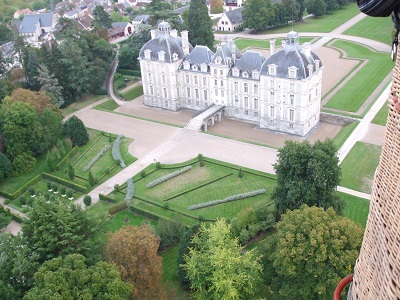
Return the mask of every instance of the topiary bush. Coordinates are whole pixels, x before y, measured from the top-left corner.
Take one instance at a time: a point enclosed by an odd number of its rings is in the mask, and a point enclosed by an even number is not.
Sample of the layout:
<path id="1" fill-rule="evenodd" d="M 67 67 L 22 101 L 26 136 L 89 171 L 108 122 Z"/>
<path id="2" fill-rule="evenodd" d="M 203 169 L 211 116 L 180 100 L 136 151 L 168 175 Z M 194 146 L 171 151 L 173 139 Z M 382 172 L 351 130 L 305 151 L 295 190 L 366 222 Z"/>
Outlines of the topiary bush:
<path id="1" fill-rule="evenodd" d="M 53 193 L 57 194 L 58 192 L 58 185 L 54 183 L 53 183 L 52 187 Z"/>
<path id="2" fill-rule="evenodd" d="M 49 181 L 46 183 L 48 191 L 52 191 L 52 183 Z"/>
<path id="3" fill-rule="evenodd" d="M 143 178 L 147 176 L 145 175 L 147 175 L 145 170 L 142 170 L 140 174 L 140 176 Z"/>
<path id="4" fill-rule="evenodd" d="M 239 168 L 238 174 L 238 178 L 243 178 L 244 175 L 243 172 L 242 168 Z"/>
<path id="5" fill-rule="evenodd" d="M 61 186 L 60 188 L 60 192 L 63 197 L 67 196 L 66 195 L 66 187 L 65 186 Z"/>
<path id="6" fill-rule="evenodd" d="M 90 196 L 89 195 L 85 195 L 83 199 L 83 203 L 87 206 L 90 206 L 92 202 L 92 200 Z"/>
<path id="7" fill-rule="evenodd" d="M 32 187 L 30 187 L 28 191 L 30 192 L 28 193 L 32 196 L 31 197 L 35 196 L 35 189 Z"/>
<path id="8" fill-rule="evenodd" d="M 92 187 L 95 185 L 96 181 L 91 171 L 89 171 L 88 178 L 89 185 Z"/>
<path id="9" fill-rule="evenodd" d="M 71 201 L 71 197 L 73 200 L 73 191 L 70 189 L 69 188 L 66 192 L 66 194 L 69 200 L 70 199 Z"/>
<path id="10" fill-rule="evenodd" d="M 70 138 L 73 144 L 73 146 L 77 145 L 78 146 L 82 146 L 86 144 L 89 140 L 89 136 L 85 127 L 83 123 L 79 118 L 74 115 L 68 119 L 63 125 L 63 130 L 66 137 Z"/>
<path id="11" fill-rule="evenodd" d="M 74 180 L 75 176 L 75 172 L 73 166 L 69 163 L 68 162 L 67 171 L 68 177 L 70 180 Z"/>

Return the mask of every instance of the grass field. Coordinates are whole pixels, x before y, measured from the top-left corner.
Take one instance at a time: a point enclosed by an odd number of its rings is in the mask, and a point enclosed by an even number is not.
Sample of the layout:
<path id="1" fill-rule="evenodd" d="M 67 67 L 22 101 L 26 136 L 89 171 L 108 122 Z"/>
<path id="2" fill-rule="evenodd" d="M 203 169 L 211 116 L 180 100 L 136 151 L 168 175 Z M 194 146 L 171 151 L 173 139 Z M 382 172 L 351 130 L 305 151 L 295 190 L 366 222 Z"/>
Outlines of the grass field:
<path id="1" fill-rule="evenodd" d="M 344 34 L 349 35 L 358 36 L 379 41 L 386 44 L 391 45 L 392 41 L 392 38 L 394 34 L 394 30 L 393 23 L 390 17 L 384 18 L 379 18 L 371 17 L 367 16 L 344 32 Z"/>
<path id="2" fill-rule="evenodd" d="M 82 98 L 73 103 L 72 103 L 65 108 L 61 109 L 62 113 L 64 117 L 67 116 L 72 113 L 82 109 L 85 107 L 90 105 L 102 99 L 107 98 L 107 95 L 99 95 L 93 96 L 95 95 L 91 95 Z"/>
<path id="3" fill-rule="evenodd" d="M 139 85 L 134 87 L 128 91 L 124 93 L 123 94 L 123 98 L 128 101 L 130 101 L 137 98 L 138 97 L 143 95 L 143 86 L 141 85 Z"/>
<path id="4" fill-rule="evenodd" d="M 374 124 L 385 126 L 387 122 L 388 110 L 388 106 L 386 102 L 379 111 L 372 121 L 373 125 Z"/>
<path id="5" fill-rule="evenodd" d="M 321 17 L 312 17 L 304 19 L 303 22 L 299 22 L 291 23 L 285 26 L 282 26 L 264 31 L 263 33 L 286 33 L 292 30 L 299 32 L 330 32 L 355 16 L 360 13 L 359 9 L 355 3 L 350 3 L 342 8 Z"/>
<path id="6" fill-rule="evenodd" d="M 359 142 L 358 141 L 341 164 L 342 172 L 342 177 L 340 185 L 349 188 L 366 193 L 370 193 L 372 185 L 373 178 L 376 168 L 378 165 L 381 151 L 381 147 L 375 145 Z"/>
<path id="7" fill-rule="evenodd" d="M 241 51 L 246 48 L 249 47 L 254 48 L 269 49 L 270 47 L 269 39 L 267 40 L 248 39 L 242 38 L 237 38 L 239 39 L 235 39 L 235 43 L 239 50 Z M 299 43 L 303 44 L 301 43 L 309 42 L 316 38 L 310 37 L 300 37 L 299 39 Z M 276 47 L 280 47 L 282 42 L 283 38 L 277 38 L 275 43 Z"/>
<path id="8" fill-rule="evenodd" d="M 333 42 L 332 46 L 342 49 L 347 53 L 349 58 L 363 59 L 367 59 L 368 63 L 352 78 L 348 81 L 342 89 L 337 93 L 334 96 L 324 107 L 338 109 L 343 111 L 356 112 L 389 73 L 393 67 L 393 63 L 388 58 L 388 54 L 384 53 L 375 52 L 361 45 L 345 41 L 338 41 Z"/>
<path id="9" fill-rule="evenodd" d="M 333 141 L 338 150 L 340 148 L 351 134 L 360 122 L 356 121 L 352 123 L 342 127 L 342 128 L 338 134 L 334 137 Z"/>
<path id="10" fill-rule="evenodd" d="M 348 218 L 361 225 L 365 228 L 369 210 L 369 206 L 370 202 L 368 200 L 364 199 L 351 195 L 343 193 L 338 192 L 338 193 L 342 199 L 344 199 L 346 204 L 344 208 L 343 215 Z"/>
<path id="11" fill-rule="evenodd" d="M 94 109 L 105 111 L 112 111 L 118 108 L 120 106 L 113 100 L 110 99 L 94 107 Z"/>

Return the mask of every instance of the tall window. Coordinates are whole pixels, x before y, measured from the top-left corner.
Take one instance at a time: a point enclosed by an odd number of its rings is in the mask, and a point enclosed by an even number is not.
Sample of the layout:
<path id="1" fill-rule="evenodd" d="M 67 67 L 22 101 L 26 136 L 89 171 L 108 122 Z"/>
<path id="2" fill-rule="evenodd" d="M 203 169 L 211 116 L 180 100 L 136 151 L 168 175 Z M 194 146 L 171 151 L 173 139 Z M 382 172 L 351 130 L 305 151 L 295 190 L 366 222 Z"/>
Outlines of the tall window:
<path id="1" fill-rule="evenodd" d="M 165 75 L 162 75 L 162 83 L 165 84 L 166 83 L 166 79 Z"/>
<path id="2" fill-rule="evenodd" d="M 196 76 L 194 76 L 194 82 L 196 86 L 198 83 L 198 77 Z"/>
<path id="3" fill-rule="evenodd" d="M 189 75 L 186 75 L 186 83 L 189 84 Z"/>
<path id="4" fill-rule="evenodd" d="M 187 97 L 190 98 L 191 94 L 190 96 L 191 92 L 190 94 L 191 91 L 189 87 L 188 86 L 186 90 L 187 92 Z"/>
<path id="5" fill-rule="evenodd" d="M 151 73 L 149 71 L 147 75 L 148 75 L 148 80 L 151 81 L 152 79 Z"/>
<path id="6" fill-rule="evenodd" d="M 270 88 L 273 89 L 274 87 L 274 80 L 270 80 Z"/>
<path id="7" fill-rule="evenodd" d="M 235 101 L 234 105 L 235 103 L 235 106 L 237 106 L 239 105 L 239 99 L 238 95 L 235 95 L 234 97 Z"/>
<path id="8" fill-rule="evenodd" d="M 214 75 L 217 75 L 217 71 L 218 70 L 214 69 Z"/>
<path id="9" fill-rule="evenodd" d="M 274 92 L 270 92 L 270 98 L 271 102 L 274 102 L 275 100 L 275 93 Z"/>
<path id="10" fill-rule="evenodd" d="M 218 91 L 219 90 L 215 89 L 215 96 L 218 96 Z"/>
<path id="11" fill-rule="evenodd" d="M 276 107 L 272 106 L 270 108 L 270 118 L 275 118 L 275 108 Z"/>
<path id="12" fill-rule="evenodd" d="M 257 110 L 259 109 L 259 102 L 258 98 L 254 98 L 254 109 Z"/>
<path id="13" fill-rule="evenodd" d="M 154 90 L 153 86 L 150 86 L 150 95 L 154 95 Z"/>
<path id="14" fill-rule="evenodd" d="M 258 94 L 258 85 L 256 84 L 254 84 L 254 94 Z"/>
<path id="15" fill-rule="evenodd" d="M 221 90 L 221 97 L 224 97 L 224 90 Z"/>
<path id="16" fill-rule="evenodd" d="M 222 81 L 221 79 L 220 84 L 222 88 L 224 84 L 223 85 L 223 80 Z"/>
<path id="17" fill-rule="evenodd" d="M 206 82 L 207 78 L 205 77 L 203 77 L 203 86 L 206 86 Z"/>
<path id="18" fill-rule="evenodd" d="M 214 82 L 215 87 L 216 86 L 218 85 L 218 81 L 216 79 Z"/>
<path id="19" fill-rule="evenodd" d="M 290 70 L 289 73 L 289 77 L 291 78 L 295 78 L 296 74 L 295 76 L 296 73 L 295 70 Z"/>
<path id="20" fill-rule="evenodd" d="M 220 70 L 220 75 L 223 76 L 223 70 Z"/>
<path id="21" fill-rule="evenodd" d="M 206 100 L 208 100 L 208 95 L 207 90 L 204 90 L 204 100 L 208 101 Z"/>
<path id="22" fill-rule="evenodd" d="M 234 91 L 237 92 L 238 92 L 238 82 L 234 82 Z"/>
<path id="23" fill-rule="evenodd" d="M 163 92 L 164 98 L 167 98 L 167 89 L 165 88 L 163 88 Z"/>
<path id="24" fill-rule="evenodd" d="M 294 105 L 294 96 L 292 93 L 290 96 L 290 104 L 293 105 Z"/>
<path id="25" fill-rule="evenodd" d="M 292 122 L 294 121 L 294 111 L 295 110 L 291 109 L 289 111 L 289 121 Z"/>
<path id="26" fill-rule="evenodd" d="M 195 95 L 196 99 L 199 99 L 199 90 L 197 89 L 195 89 Z"/>
<path id="27" fill-rule="evenodd" d="M 244 97 L 244 104 L 245 108 L 248 108 L 249 103 L 248 102 L 248 97 L 246 97 L 248 96 Z"/>
<path id="28" fill-rule="evenodd" d="M 247 93 L 248 93 L 248 83 L 244 83 L 244 92 Z"/>
<path id="29" fill-rule="evenodd" d="M 294 91 L 295 87 L 295 84 L 294 83 L 290 83 L 290 91 Z"/>

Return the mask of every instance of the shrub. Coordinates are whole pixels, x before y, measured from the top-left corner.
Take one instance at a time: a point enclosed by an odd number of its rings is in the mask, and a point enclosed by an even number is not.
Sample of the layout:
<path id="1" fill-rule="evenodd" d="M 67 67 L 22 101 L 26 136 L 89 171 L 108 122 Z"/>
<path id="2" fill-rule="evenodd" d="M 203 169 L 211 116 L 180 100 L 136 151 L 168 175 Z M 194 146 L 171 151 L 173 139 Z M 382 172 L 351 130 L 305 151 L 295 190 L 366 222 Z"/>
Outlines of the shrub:
<path id="1" fill-rule="evenodd" d="M 259 195 L 264 194 L 266 193 L 266 189 L 258 189 L 260 190 L 256 190 L 248 192 L 242 194 L 238 194 L 230 196 L 221 200 L 214 200 L 197 204 L 193 205 L 188 208 L 190 210 L 195 210 L 211 206 L 220 204 L 234 201 L 251 197 Z"/>
<path id="2" fill-rule="evenodd" d="M 20 196 L 19 199 L 20 204 L 22 205 L 26 205 L 27 201 L 26 197 L 24 196 Z"/>
<path id="3" fill-rule="evenodd" d="M 119 184 L 115 184 L 114 187 L 114 191 L 117 192 L 120 190 L 120 185 Z"/>
<path id="4" fill-rule="evenodd" d="M 46 157 L 46 161 L 48 166 L 51 171 L 54 171 L 59 160 L 57 153 L 57 149 L 55 148 L 52 149 L 54 150 L 50 150 L 47 155 Z"/>
<path id="5" fill-rule="evenodd" d="M 106 168 L 104 171 L 105 176 L 106 175 L 109 175 L 111 172 L 110 168 Z"/>
<path id="6" fill-rule="evenodd" d="M 66 192 L 67 197 L 70 198 L 73 196 L 73 191 L 70 189 L 69 188 Z"/>
<path id="7" fill-rule="evenodd" d="M 7 156 L 4 153 L 0 152 L 0 169 L 4 177 L 8 177 L 11 176 L 13 168 L 13 166 L 11 162 Z"/>
<path id="8" fill-rule="evenodd" d="M 239 168 L 238 174 L 238 178 L 243 178 L 244 174 L 243 176 L 243 172 L 242 168 Z"/>
<path id="9" fill-rule="evenodd" d="M 109 137 L 109 141 L 111 144 L 112 140 L 112 136 L 110 132 Z"/>
<path id="10" fill-rule="evenodd" d="M 165 202 L 163 206 L 164 209 L 167 210 L 169 209 L 169 205 L 168 202 Z"/>
<path id="11" fill-rule="evenodd" d="M 4 201 L 4 202 L 7 206 L 10 202 L 11 204 L 11 199 L 6 198 Z"/>
<path id="12" fill-rule="evenodd" d="M 54 183 L 52 186 L 52 189 L 54 193 L 57 193 L 58 191 L 58 185 Z"/>
<path id="13" fill-rule="evenodd" d="M 67 168 L 68 177 L 70 180 L 74 180 L 75 176 L 75 172 L 73 167 L 69 162 Z"/>
<path id="14" fill-rule="evenodd" d="M 93 94 L 96 95 L 107 95 L 107 91 L 105 89 L 97 88 L 98 89 L 94 89 Z"/>
<path id="15" fill-rule="evenodd" d="M 36 158 L 31 155 L 27 153 L 23 153 L 16 156 L 13 161 L 13 168 L 12 175 L 16 177 L 20 175 L 29 173 L 33 171 L 34 166 L 36 163 Z"/>
<path id="16" fill-rule="evenodd" d="M 52 190 L 52 184 L 49 180 L 46 184 L 47 184 L 47 188 L 49 191 Z"/>
<path id="17" fill-rule="evenodd" d="M 32 196 L 36 195 L 35 194 L 35 189 L 32 187 L 30 187 L 29 190 L 29 194 Z"/>
<path id="18" fill-rule="evenodd" d="M 65 196 L 66 194 L 66 187 L 65 186 L 61 186 L 60 189 L 60 191 L 61 195 Z"/>
<path id="19" fill-rule="evenodd" d="M 161 163 L 160 162 L 156 162 L 156 167 L 157 169 L 161 169 Z"/>
<path id="20" fill-rule="evenodd" d="M 175 245 L 179 243 L 185 232 L 187 228 L 183 225 L 174 221 L 168 220 L 160 219 L 158 223 L 158 226 L 156 227 L 155 234 L 160 237 L 160 241 L 159 250 L 163 250 L 167 248 Z"/>
<path id="21" fill-rule="evenodd" d="M 134 195 L 134 184 L 132 178 L 131 178 L 127 180 L 127 191 L 125 199 L 126 200 L 128 205 L 130 204 L 130 202 Z"/>
<path id="22" fill-rule="evenodd" d="M 152 181 L 146 185 L 147 188 L 151 188 L 161 183 L 178 176 L 192 169 L 192 166 L 187 166 L 168 174 L 163 176 L 153 181 Z"/>
<path id="23" fill-rule="evenodd" d="M 147 176 L 145 175 L 147 175 L 145 170 L 142 170 L 140 174 L 140 176 L 143 178 Z"/>
<path id="24" fill-rule="evenodd" d="M 30 197 L 26 199 L 26 204 L 31 207 L 32 207 L 33 203 L 33 198 Z"/>
<path id="25" fill-rule="evenodd" d="M 110 207 L 109 206 L 108 213 L 112 215 L 113 215 L 127 208 L 128 207 L 126 202 L 124 201 L 119 203 L 118 203 Z"/>
<path id="26" fill-rule="evenodd" d="M 63 130 L 66 137 L 70 138 L 74 146 L 76 145 L 81 146 L 85 145 L 89 140 L 89 136 L 85 127 L 83 123 L 79 118 L 74 115 L 74 116 L 70 117 L 63 125 Z"/>
<path id="27" fill-rule="evenodd" d="M 80 185 L 65 179 L 48 173 L 43 172 L 42 175 L 43 178 L 51 180 L 61 184 L 78 191 L 85 193 L 87 193 L 88 188 L 85 186 Z M 40 181 L 40 176 L 38 176 L 39 178 Z"/>
<path id="28" fill-rule="evenodd" d="M 49 200 L 50 196 L 50 193 L 46 192 L 44 194 L 44 198 L 47 200 Z"/>
<path id="29" fill-rule="evenodd" d="M 83 203 L 87 206 L 90 206 L 92 202 L 92 200 L 90 196 L 89 195 L 85 195 L 83 199 Z"/>
<path id="30" fill-rule="evenodd" d="M 105 145 L 96 155 L 87 165 L 82 168 L 83 172 L 85 172 L 89 169 L 99 160 L 101 156 L 103 156 L 106 151 L 110 148 L 110 145 Z"/>
<path id="31" fill-rule="evenodd" d="M 94 186 L 96 182 L 94 177 L 91 171 L 89 171 L 88 177 L 88 181 L 91 187 L 92 187 Z"/>
<path id="32" fill-rule="evenodd" d="M 120 151 L 121 138 L 122 140 L 123 136 L 121 135 L 119 135 L 114 142 L 112 148 L 112 155 L 115 161 L 119 162 L 120 166 L 125 169 L 126 165 Z"/>

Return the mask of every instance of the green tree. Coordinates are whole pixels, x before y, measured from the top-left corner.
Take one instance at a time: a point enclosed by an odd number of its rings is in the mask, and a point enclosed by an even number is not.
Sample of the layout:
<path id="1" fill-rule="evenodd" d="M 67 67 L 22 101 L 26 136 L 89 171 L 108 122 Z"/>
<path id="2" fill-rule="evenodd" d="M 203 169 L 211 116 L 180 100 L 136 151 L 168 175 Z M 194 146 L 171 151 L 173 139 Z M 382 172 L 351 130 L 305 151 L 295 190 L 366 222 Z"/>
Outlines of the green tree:
<path id="1" fill-rule="evenodd" d="M 92 202 L 92 200 L 90 196 L 89 195 L 85 195 L 83 201 L 83 202 L 85 205 L 86 206 L 90 206 Z"/>
<path id="2" fill-rule="evenodd" d="M 30 289 L 33 283 L 33 276 L 39 267 L 38 259 L 38 255 L 28 247 L 25 239 L 19 234 L 15 236 L 8 233 L 0 234 L 0 266 L 1 270 L 0 275 L 0 292 L 3 298 L 2 299 L 8 300 L 21 299 L 25 292 Z M 6 290 L 11 292 L 11 295 L 7 296 L 8 292 L 5 292 Z"/>
<path id="3" fill-rule="evenodd" d="M 43 150 L 49 149 L 56 144 L 59 139 L 63 137 L 63 129 L 62 116 L 56 111 L 49 107 L 50 108 L 45 108 L 39 118 L 39 122 L 43 125 L 43 134 L 45 138 L 43 142 Z"/>
<path id="4" fill-rule="evenodd" d="M 273 20 L 274 25 L 288 24 L 288 23 L 291 18 L 289 15 L 287 8 L 281 3 L 279 2 L 273 4 L 273 8 L 275 13 L 275 17 L 274 22 Z"/>
<path id="5" fill-rule="evenodd" d="M 221 0 L 211 0 L 210 3 L 210 13 L 213 14 L 218 14 L 223 12 L 223 1 Z"/>
<path id="6" fill-rule="evenodd" d="M 12 41 L 14 36 L 12 30 L 7 27 L 6 25 L 0 24 L 0 45 L 4 44 L 8 42 Z"/>
<path id="7" fill-rule="evenodd" d="M 160 294 L 162 291 L 161 279 L 162 271 L 161 257 L 157 255 L 159 242 L 154 235 L 152 229 L 149 225 L 143 225 L 139 227 L 135 226 L 126 226 L 109 235 L 106 250 L 107 261 L 118 267 L 121 273 L 123 280 L 134 285 L 130 299 L 142 299 L 140 300 L 160 299 Z"/>
<path id="8" fill-rule="evenodd" d="M 179 243 L 185 231 L 185 226 L 177 222 L 170 220 L 168 220 L 160 219 L 156 228 L 155 234 L 160 237 L 160 243 L 159 250 L 162 250 L 175 245 Z"/>
<path id="9" fill-rule="evenodd" d="M 64 102 L 62 96 L 62 88 L 59 84 L 57 79 L 54 74 L 50 73 L 50 72 L 46 65 L 42 64 L 41 63 L 38 67 L 38 75 L 37 79 L 39 82 L 41 86 L 40 91 L 44 91 L 51 94 L 55 97 L 56 100 L 54 104 L 56 104 L 59 108 Z"/>
<path id="10" fill-rule="evenodd" d="M 91 187 L 93 187 L 96 183 L 96 181 L 91 171 L 89 169 L 88 180 L 88 181 Z"/>
<path id="11" fill-rule="evenodd" d="M 313 300 L 330 299 L 337 284 L 342 278 L 352 272 L 355 262 L 358 257 L 363 235 L 363 228 L 349 219 L 338 216 L 332 208 L 325 211 L 320 208 L 303 205 L 300 209 L 289 211 L 282 216 L 282 220 L 276 226 L 276 233 L 272 235 L 260 246 L 260 250 L 264 255 L 266 282 L 276 291 L 275 295 L 277 299 L 308 299 Z"/>
<path id="12" fill-rule="evenodd" d="M 270 26 L 275 19 L 275 11 L 272 4 L 271 0 L 248 0 L 244 2 L 242 15 L 244 22 L 243 28 L 251 28 L 256 31 L 263 30 Z"/>
<path id="13" fill-rule="evenodd" d="M 314 205 L 326 209 L 331 206 L 340 214 L 343 208 L 343 201 L 334 193 L 336 188 L 340 181 L 340 177 L 341 173 L 335 146 L 332 140 L 327 139 L 325 142 L 318 141 L 312 145 L 307 141 L 303 142 L 286 141 L 285 146 L 278 151 L 278 159 L 274 166 L 277 177 L 277 184 L 271 196 L 275 201 L 278 213 L 282 214 L 288 209 L 292 210 L 300 207 L 303 203 L 312 206 Z"/>
<path id="14" fill-rule="evenodd" d="M 305 4 L 308 13 L 312 14 L 317 17 L 320 16 L 325 15 L 326 13 L 326 4 L 324 0 L 307 0 Z"/>
<path id="15" fill-rule="evenodd" d="M 326 10 L 329 12 L 335 10 L 339 8 L 339 5 L 337 0 L 324 0 L 326 3 Z"/>
<path id="16" fill-rule="evenodd" d="M 138 27 L 138 31 L 132 34 L 124 45 L 123 44 L 119 53 L 119 67 L 125 69 L 134 69 L 138 68 L 138 62 L 137 58 L 142 47 L 146 42 L 150 40 L 151 36 L 150 31 L 150 27 L 146 25 L 142 25 Z"/>
<path id="17" fill-rule="evenodd" d="M 39 255 L 39 261 L 42 262 L 60 256 L 65 256 L 69 254 L 76 253 L 84 254 L 90 251 L 90 239 L 98 232 L 98 221 L 94 219 L 79 207 L 57 199 L 47 204 L 45 197 L 37 197 L 33 204 L 33 208 L 28 213 L 28 218 L 22 226 L 24 236 L 28 242 L 29 247 Z"/>
<path id="18" fill-rule="evenodd" d="M 9 159 L 4 153 L 0 152 L 0 180 L 3 175 L 3 178 L 11 176 L 13 168 L 12 165 L 11 161 Z"/>
<path id="19" fill-rule="evenodd" d="M 132 289 L 131 285 L 122 281 L 120 273 L 117 268 L 106 262 L 101 261 L 92 266 L 87 266 L 85 257 L 79 254 L 71 254 L 64 258 L 58 257 L 44 263 L 34 275 L 34 279 L 33 288 L 24 296 L 23 300 L 54 299 L 111 299 L 120 300 L 127 299 Z"/>
<path id="20" fill-rule="evenodd" d="M 297 9 L 297 15 L 295 16 L 295 20 L 298 21 L 302 21 L 305 8 L 305 0 L 295 0 L 295 2 Z"/>
<path id="21" fill-rule="evenodd" d="M 75 172 L 73 166 L 69 163 L 68 162 L 67 171 L 68 177 L 70 180 L 74 180 L 75 176 Z"/>
<path id="22" fill-rule="evenodd" d="M 36 158 L 31 155 L 32 154 L 26 153 L 23 153 L 16 155 L 13 161 L 13 170 L 12 175 L 16 177 L 17 176 L 18 176 L 32 172 L 36 163 Z"/>
<path id="23" fill-rule="evenodd" d="M 295 0 L 282 0 L 282 3 L 286 9 L 287 13 L 289 17 L 289 20 L 295 21 L 296 19 L 296 17 L 299 13 L 298 7 L 296 4 Z"/>
<path id="24" fill-rule="evenodd" d="M 188 17 L 188 22 L 189 40 L 193 47 L 199 45 L 208 46 L 211 50 L 214 49 L 213 43 L 214 41 L 214 35 L 212 31 L 212 22 L 208 14 L 208 10 L 204 0 L 192 0 L 190 3 Z"/>
<path id="25" fill-rule="evenodd" d="M 101 29 L 106 29 L 111 28 L 112 21 L 110 16 L 105 10 L 104 6 L 100 5 L 97 5 L 93 12 L 94 19 L 91 25 L 92 28 L 96 29 L 103 28 Z"/>
<path id="26" fill-rule="evenodd" d="M 71 116 L 63 125 L 63 129 L 65 136 L 71 139 L 73 146 L 78 145 L 78 146 L 82 146 L 86 144 L 89 140 L 89 136 L 85 127 L 83 123 L 78 117 L 74 116 Z"/>
<path id="27" fill-rule="evenodd" d="M 12 219 L 12 217 L 11 213 L 9 209 L 5 209 L 1 204 L 0 206 L 0 229 L 1 229 L 8 226 Z"/>
<path id="28" fill-rule="evenodd" d="M 253 250 L 247 251 L 243 254 L 237 238 L 234 238 L 231 233 L 231 226 L 223 219 L 217 221 L 208 227 L 203 223 L 200 228 L 199 232 L 194 236 L 192 241 L 196 247 L 189 249 L 189 254 L 186 256 L 184 268 L 186 269 L 192 290 L 196 299 L 250 299 L 256 291 L 257 285 L 261 278 L 262 266 L 260 262 L 260 258 Z"/>

